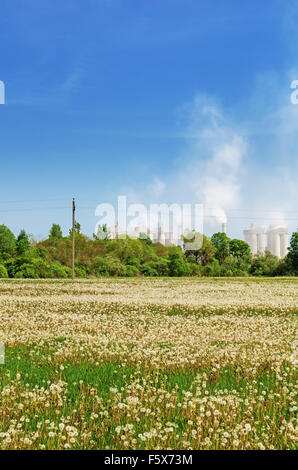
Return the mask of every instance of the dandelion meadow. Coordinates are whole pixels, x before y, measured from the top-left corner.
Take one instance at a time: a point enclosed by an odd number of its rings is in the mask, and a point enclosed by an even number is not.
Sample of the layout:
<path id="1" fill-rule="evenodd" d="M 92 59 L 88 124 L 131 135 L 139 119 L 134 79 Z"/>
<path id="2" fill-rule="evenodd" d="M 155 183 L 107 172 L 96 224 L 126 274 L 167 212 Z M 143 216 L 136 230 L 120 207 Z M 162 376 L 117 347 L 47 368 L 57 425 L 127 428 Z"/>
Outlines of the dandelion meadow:
<path id="1" fill-rule="evenodd" d="M 298 280 L 291 278 L 258 279 L 130 278 L 70 281 L 38 280 L 8 280 L 0 282 L 0 340 L 5 346 L 5 363 L 0 365 L 0 449 L 274 449 L 297 449 L 296 419 L 297 403 L 296 350 Z"/>

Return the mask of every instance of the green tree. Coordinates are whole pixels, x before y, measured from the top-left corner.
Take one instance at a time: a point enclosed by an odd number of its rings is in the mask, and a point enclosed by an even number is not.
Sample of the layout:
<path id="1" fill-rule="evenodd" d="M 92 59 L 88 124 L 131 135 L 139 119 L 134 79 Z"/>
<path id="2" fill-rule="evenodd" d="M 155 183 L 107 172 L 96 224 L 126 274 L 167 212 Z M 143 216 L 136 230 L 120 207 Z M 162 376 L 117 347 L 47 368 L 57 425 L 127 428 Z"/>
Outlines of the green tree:
<path id="1" fill-rule="evenodd" d="M 0 260 L 8 260 L 8 259 L 13 257 L 15 253 L 16 249 L 16 240 L 14 235 L 9 228 L 4 225 L 0 225 Z"/>
<path id="2" fill-rule="evenodd" d="M 276 256 L 272 254 L 268 251 L 266 251 L 264 256 L 257 255 L 253 257 L 250 270 L 250 273 L 254 275 L 273 276 L 277 274 L 279 268 L 280 260 Z"/>
<path id="3" fill-rule="evenodd" d="M 50 238 L 58 239 L 62 239 L 63 238 L 63 234 L 61 228 L 59 224 L 53 224 L 50 230 L 49 237 L 50 235 Z"/>
<path id="4" fill-rule="evenodd" d="M 229 257 L 230 249 L 230 239 L 225 233 L 221 232 L 216 232 L 218 233 L 213 234 L 211 238 L 212 243 L 216 249 L 215 257 L 219 260 L 220 263 L 224 263 L 223 262 L 228 255 Z"/>
<path id="5" fill-rule="evenodd" d="M 187 272 L 187 267 L 185 262 L 182 256 L 177 253 L 174 253 L 169 255 L 169 272 L 170 276 L 174 276 L 176 277 L 185 275 Z"/>
<path id="6" fill-rule="evenodd" d="M 138 238 L 143 242 L 148 245 L 152 245 L 152 241 L 150 237 L 145 233 L 144 232 L 140 232 L 139 236 Z"/>
<path id="7" fill-rule="evenodd" d="M 198 259 L 202 265 L 202 266 L 206 266 L 211 260 L 214 257 L 215 253 L 215 249 L 209 237 L 208 237 L 204 235 L 203 238 L 203 243 L 198 253 Z"/>
<path id="8" fill-rule="evenodd" d="M 0 278 L 6 278 L 8 277 L 8 273 L 6 268 L 1 263 L 0 266 Z"/>
<path id="9" fill-rule="evenodd" d="M 160 258 L 157 260 L 152 262 L 152 266 L 157 272 L 159 276 L 168 276 L 169 274 L 169 265 L 170 261 L 168 259 L 164 258 Z"/>
<path id="10" fill-rule="evenodd" d="M 230 254 L 235 257 L 237 258 L 250 256 L 251 253 L 249 245 L 245 242 L 241 240 L 237 239 L 232 239 L 229 243 L 230 250 Z"/>
<path id="11" fill-rule="evenodd" d="M 35 268 L 32 264 L 28 263 L 26 263 L 21 266 L 20 270 L 16 272 L 14 277 L 17 278 L 37 278 L 39 277 Z"/>
<path id="12" fill-rule="evenodd" d="M 26 230 L 21 230 L 17 238 L 17 243 L 16 247 L 17 255 L 19 255 L 19 256 L 24 254 L 29 250 L 30 246 L 30 242 L 28 234 L 24 231 Z"/>
<path id="13" fill-rule="evenodd" d="M 250 263 L 247 259 L 247 257 L 238 257 L 228 256 L 221 265 L 221 271 L 220 275 L 223 276 L 247 276 L 248 273 L 250 268 Z"/>
<path id="14" fill-rule="evenodd" d="M 221 267 L 219 263 L 219 260 L 215 258 L 212 258 L 208 264 L 202 267 L 203 271 L 203 275 L 208 276 L 217 277 L 221 275 Z"/>
<path id="15" fill-rule="evenodd" d="M 204 266 L 208 264 L 208 263 L 214 255 L 215 251 L 215 248 L 208 237 L 197 232 L 193 230 L 186 236 L 182 236 L 186 259 L 195 261 L 196 263 L 200 263 Z"/>
<path id="16" fill-rule="evenodd" d="M 298 274 L 298 231 L 294 232 L 291 237 L 289 249 L 288 254 L 287 256 L 290 262 L 290 265 L 293 271 L 293 273 Z"/>

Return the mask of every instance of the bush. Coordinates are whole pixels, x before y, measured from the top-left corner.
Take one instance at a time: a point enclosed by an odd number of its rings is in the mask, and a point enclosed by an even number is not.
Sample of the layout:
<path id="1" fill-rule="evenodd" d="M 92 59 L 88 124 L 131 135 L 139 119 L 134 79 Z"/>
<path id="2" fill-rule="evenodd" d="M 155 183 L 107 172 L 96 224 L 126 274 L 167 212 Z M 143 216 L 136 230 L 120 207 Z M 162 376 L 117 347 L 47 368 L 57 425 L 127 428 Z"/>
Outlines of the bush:
<path id="1" fill-rule="evenodd" d="M 271 276 L 277 275 L 280 262 L 280 260 L 275 256 L 268 252 L 266 252 L 264 256 L 262 256 L 258 255 L 253 258 L 250 270 L 250 273 L 254 275 Z"/>
<path id="2" fill-rule="evenodd" d="M 201 265 L 194 262 L 188 262 L 187 265 L 187 270 L 189 275 L 192 276 L 202 276 L 204 269 Z"/>
<path id="3" fill-rule="evenodd" d="M 140 265 L 140 261 L 134 254 L 130 254 L 127 258 L 126 261 L 126 265 L 128 266 L 132 266 L 136 267 L 139 272 Z"/>
<path id="4" fill-rule="evenodd" d="M 62 266 L 59 262 L 56 262 L 49 265 L 50 277 L 55 278 L 67 278 L 68 276 L 68 272 L 66 268 Z M 71 270 L 69 267 L 69 271 L 71 272 Z"/>
<path id="5" fill-rule="evenodd" d="M 32 260 L 32 264 L 34 267 L 37 273 L 38 277 L 43 278 L 51 278 L 55 276 L 52 276 L 49 264 L 43 259 L 41 258 L 33 258 Z"/>
<path id="6" fill-rule="evenodd" d="M 39 277 L 34 266 L 32 264 L 26 263 L 21 266 L 21 268 L 15 273 L 14 277 L 17 278 L 39 278 Z"/>
<path id="7" fill-rule="evenodd" d="M 6 267 L 0 264 L 0 278 L 8 278 L 8 273 L 6 268 L 4 268 Z"/>
<path id="8" fill-rule="evenodd" d="M 240 258 L 236 258 L 232 256 L 228 256 L 224 261 L 221 266 L 220 269 L 220 275 L 223 276 L 229 277 L 230 276 L 243 276 L 247 275 L 247 272 L 250 267 L 250 265 L 247 260 Z"/>
<path id="9" fill-rule="evenodd" d="M 94 270 L 96 275 L 99 276 L 103 275 L 114 276 L 125 276 L 126 274 L 126 268 L 121 262 L 119 259 L 106 255 L 108 256 L 100 257 L 100 256 L 95 258 L 94 263 Z"/>
<path id="10" fill-rule="evenodd" d="M 207 265 L 202 267 L 203 271 L 203 275 L 207 276 L 216 277 L 220 276 L 221 274 L 221 267 L 218 259 L 212 258 L 210 264 Z"/>
<path id="11" fill-rule="evenodd" d="M 76 266 L 75 269 L 75 276 L 79 278 L 84 278 L 86 277 L 86 273 L 85 269 L 84 269 L 81 267 Z M 65 276 L 66 278 L 66 275 Z"/>
<path id="12" fill-rule="evenodd" d="M 161 276 L 168 276 L 169 274 L 169 265 L 170 261 L 169 260 L 164 258 L 160 258 L 152 263 L 152 268 L 157 271 L 158 275 Z"/>
<path id="13" fill-rule="evenodd" d="M 95 258 L 94 263 L 94 270 L 96 275 L 99 276 L 103 276 L 101 275 L 108 276 L 109 274 L 109 267 L 108 260 L 104 257 L 99 256 Z"/>
<path id="14" fill-rule="evenodd" d="M 125 268 L 125 275 L 129 277 L 135 276 L 140 274 L 140 272 L 138 268 L 136 266 L 132 265 L 127 265 Z"/>
<path id="15" fill-rule="evenodd" d="M 158 276 L 158 274 L 157 270 L 153 268 L 152 263 L 144 263 L 141 267 L 141 273 L 146 276 Z"/>
<path id="16" fill-rule="evenodd" d="M 169 272 L 170 276 L 179 277 L 187 274 L 187 265 L 181 255 L 177 253 L 176 253 L 169 255 Z"/>

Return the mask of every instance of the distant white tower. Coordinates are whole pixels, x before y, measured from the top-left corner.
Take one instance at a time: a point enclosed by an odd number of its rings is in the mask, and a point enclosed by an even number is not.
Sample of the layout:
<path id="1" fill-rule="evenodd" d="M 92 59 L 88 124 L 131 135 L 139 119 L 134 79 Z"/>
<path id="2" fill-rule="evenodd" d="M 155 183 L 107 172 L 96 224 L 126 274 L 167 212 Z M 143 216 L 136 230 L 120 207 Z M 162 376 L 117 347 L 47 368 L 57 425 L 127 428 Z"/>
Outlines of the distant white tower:
<path id="1" fill-rule="evenodd" d="M 270 225 L 267 234 L 268 240 L 267 249 L 273 254 L 279 258 L 284 258 L 288 251 L 288 230 L 286 227 Z"/>
<path id="2" fill-rule="evenodd" d="M 284 258 L 288 251 L 288 229 L 285 227 L 270 225 L 267 231 L 264 227 L 258 228 L 251 224 L 250 228 L 243 231 L 245 241 L 249 244 L 252 254 L 264 254 L 266 250 L 273 254 L 279 258 Z"/>
<path id="3" fill-rule="evenodd" d="M 248 243 L 251 249 L 252 254 L 263 254 L 265 253 L 266 245 L 266 233 L 265 228 L 260 227 L 256 227 L 255 228 L 253 224 L 251 224 L 250 228 L 243 231 L 245 241 Z"/>

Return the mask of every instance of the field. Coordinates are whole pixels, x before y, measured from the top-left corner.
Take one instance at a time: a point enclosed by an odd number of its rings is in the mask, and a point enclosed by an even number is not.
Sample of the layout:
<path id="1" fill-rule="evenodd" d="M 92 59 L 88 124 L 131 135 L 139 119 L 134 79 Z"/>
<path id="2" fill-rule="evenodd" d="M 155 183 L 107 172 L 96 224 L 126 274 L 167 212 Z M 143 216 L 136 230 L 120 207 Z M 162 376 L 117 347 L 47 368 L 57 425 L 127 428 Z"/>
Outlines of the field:
<path id="1" fill-rule="evenodd" d="M 296 417 L 297 379 L 295 374 L 297 319 L 298 280 L 292 279 L 136 279 L 130 278 L 75 281 L 0 281 L 0 342 L 5 343 L 5 363 L 0 366 L 0 449 L 297 449 Z"/>

